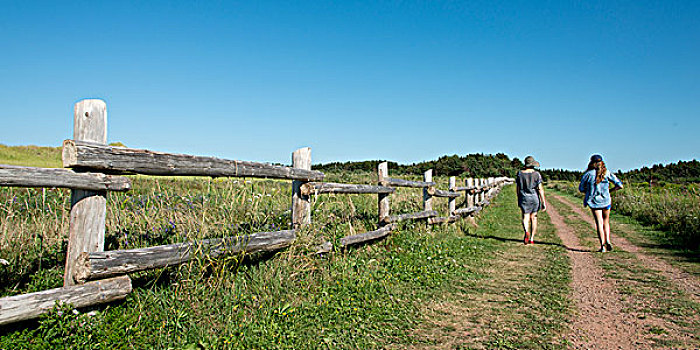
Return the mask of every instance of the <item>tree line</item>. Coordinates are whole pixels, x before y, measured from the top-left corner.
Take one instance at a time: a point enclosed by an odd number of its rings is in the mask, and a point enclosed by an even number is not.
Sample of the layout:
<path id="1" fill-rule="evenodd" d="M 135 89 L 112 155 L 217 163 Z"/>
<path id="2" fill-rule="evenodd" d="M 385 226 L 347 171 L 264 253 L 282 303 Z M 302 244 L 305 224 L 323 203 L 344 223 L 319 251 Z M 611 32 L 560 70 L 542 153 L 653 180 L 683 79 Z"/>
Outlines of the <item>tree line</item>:
<path id="1" fill-rule="evenodd" d="M 396 162 L 388 162 L 391 174 L 406 175 L 421 175 L 429 169 L 433 169 L 435 175 L 449 176 L 482 177 L 514 176 L 523 164 L 518 158 L 511 159 L 506 155 L 502 153 L 497 153 L 496 155 L 486 154 L 471 154 L 464 156 L 454 155 L 441 157 L 436 160 L 426 161 L 409 164 L 400 164 Z M 375 172 L 379 163 L 384 162 L 381 160 L 368 160 L 370 161 L 344 162 L 336 162 L 313 165 L 311 169 L 327 172 L 338 172 L 343 171 L 360 172 Z"/>
<path id="2" fill-rule="evenodd" d="M 457 155 L 443 156 L 435 160 L 406 164 L 388 161 L 391 174 L 406 175 L 421 175 L 429 169 L 434 169 L 434 175 L 473 177 L 490 177 L 505 176 L 514 177 L 524 164 L 518 157 L 511 158 L 502 152 L 494 155 L 478 153 L 461 156 Z M 680 183 L 695 183 L 700 182 L 700 160 L 682 161 L 665 165 L 659 164 L 623 172 L 615 173 L 627 182 L 638 182 L 657 183 L 661 182 Z M 377 166 L 384 160 L 369 160 L 363 161 L 333 162 L 313 165 L 311 169 L 327 172 L 376 172 Z M 584 171 L 560 169 L 539 169 L 540 172 L 545 180 L 574 181 L 579 181 Z"/>

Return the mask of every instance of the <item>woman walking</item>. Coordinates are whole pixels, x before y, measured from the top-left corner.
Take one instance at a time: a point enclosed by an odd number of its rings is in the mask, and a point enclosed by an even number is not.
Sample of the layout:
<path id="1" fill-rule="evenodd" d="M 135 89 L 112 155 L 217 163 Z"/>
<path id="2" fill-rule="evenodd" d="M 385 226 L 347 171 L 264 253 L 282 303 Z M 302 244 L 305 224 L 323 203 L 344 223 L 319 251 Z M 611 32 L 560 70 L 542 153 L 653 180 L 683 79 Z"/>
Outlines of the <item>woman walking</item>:
<path id="1" fill-rule="evenodd" d="M 594 218 L 601 247 L 599 252 L 605 252 L 614 250 L 610 241 L 610 227 L 609 218 L 611 206 L 611 198 L 610 193 L 623 188 L 622 182 L 611 172 L 608 171 L 601 155 L 592 155 L 587 170 L 583 175 L 579 187 L 579 191 L 585 193 L 584 205 L 590 208 Z M 614 188 L 610 190 L 610 183 L 614 183 Z"/>
<path id="2" fill-rule="evenodd" d="M 531 156 L 526 156 L 523 169 L 518 172 L 516 179 L 518 202 L 522 215 L 522 223 L 524 231 L 524 244 L 534 244 L 534 238 L 537 231 L 537 212 L 540 210 L 546 210 L 546 202 L 544 192 L 542 176 L 535 168 L 541 165 Z"/>

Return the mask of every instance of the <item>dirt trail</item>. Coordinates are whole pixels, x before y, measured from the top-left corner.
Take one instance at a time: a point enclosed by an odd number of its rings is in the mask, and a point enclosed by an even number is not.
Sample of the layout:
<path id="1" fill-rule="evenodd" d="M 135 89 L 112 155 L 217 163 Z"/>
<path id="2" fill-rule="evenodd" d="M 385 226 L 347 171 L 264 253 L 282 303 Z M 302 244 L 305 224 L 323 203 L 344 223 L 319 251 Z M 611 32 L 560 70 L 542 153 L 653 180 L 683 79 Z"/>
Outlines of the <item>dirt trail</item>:
<path id="1" fill-rule="evenodd" d="M 547 212 L 556 228 L 557 232 L 563 243 L 567 247 L 572 266 L 572 297 L 578 309 L 578 314 L 572 321 L 571 327 L 572 331 L 568 338 L 574 349 L 638 349 L 648 347 L 637 342 L 643 339 L 642 334 L 644 327 L 640 320 L 628 313 L 622 312 L 625 306 L 619 293 L 615 281 L 605 278 L 603 269 L 597 265 L 590 251 L 581 245 L 572 228 L 567 225 L 554 206 L 550 205 Z"/>
<path id="2" fill-rule="evenodd" d="M 611 239 L 614 244 L 624 250 L 631 253 L 648 268 L 659 271 L 678 288 L 686 293 L 694 302 L 700 302 L 700 280 L 694 276 L 675 267 L 662 260 L 656 258 L 645 253 L 637 246 L 631 243 L 624 238 L 616 235 L 612 231 Z M 589 223 L 595 230 L 595 223 L 590 213 L 585 212 L 583 208 L 572 203 L 565 198 L 555 194 L 548 194 L 569 207 L 583 220 Z"/>

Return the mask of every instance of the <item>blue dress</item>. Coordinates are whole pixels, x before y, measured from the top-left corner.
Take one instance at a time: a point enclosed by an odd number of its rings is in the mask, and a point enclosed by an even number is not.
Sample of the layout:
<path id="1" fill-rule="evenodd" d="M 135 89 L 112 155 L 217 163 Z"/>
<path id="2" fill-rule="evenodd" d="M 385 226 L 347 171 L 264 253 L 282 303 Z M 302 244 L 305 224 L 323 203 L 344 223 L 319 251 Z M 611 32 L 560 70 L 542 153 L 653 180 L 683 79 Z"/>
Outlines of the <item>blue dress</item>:
<path id="1" fill-rule="evenodd" d="M 579 191 L 585 193 L 584 205 L 594 209 L 609 209 L 611 205 L 611 200 L 609 188 L 611 182 L 616 186 L 622 186 L 622 182 L 611 172 L 607 171 L 603 179 L 600 183 L 596 184 L 596 173 L 595 169 L 591 169 L 583 174 L 579 187 Z"/>

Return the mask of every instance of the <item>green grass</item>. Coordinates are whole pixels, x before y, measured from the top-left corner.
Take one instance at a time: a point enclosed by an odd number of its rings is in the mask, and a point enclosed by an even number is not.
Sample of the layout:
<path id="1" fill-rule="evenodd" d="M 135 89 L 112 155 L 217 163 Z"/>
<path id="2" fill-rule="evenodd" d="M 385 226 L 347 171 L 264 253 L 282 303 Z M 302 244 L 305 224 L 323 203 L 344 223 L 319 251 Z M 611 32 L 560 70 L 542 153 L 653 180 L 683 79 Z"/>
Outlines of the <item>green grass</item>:
<path id="1" fill-rule="evenodd" d="M 53 168 L 58 168 L 62 167 L 61 156 L 61 147 L 22 146 L 8 146 L 0 144 L 0 164 L 15 165 Z"/>
<path id="2" fill-rule="evenodd" d="M 700 252 L 700 184 L 666 184 L 662 186 L 651 188 L 647 185 L 637 184 L 626 184 L 624 190 L 612 193 L 614 212 L 623 214 L 632 218 L 638 223 L 648 226 L 656 231 L 654 240 L 660 244 L 677 249 Z M 548 184 L 549 188 L 571 195 L 583 198 L 582 194 L 578 192 L 577 184 L 572 182 L 555 181 Z"/>
<path id="3" fill-rule="evenodd" d="M 440 328 L 446 331 L 464 329 L 463 319 L 478 323 L 486 338 L 466 338 L 456 346 L 480 344 L 489 348 L 556 348 L 568 314 L 568 262 L 546 218 L 542 218 L 542 240 L 551 243 L 524 248 L 520 243 L 519 219 L 512 188 L 508 188 L 481 216 L 476 232 L 466 223 L 430 227 L 421 222 L 404 224 L 386 240 L 319 257 L 314 254 L 316 245 L 326 240 L 336 243 L 342 236 L 376 227 L 376 195 L 320 196 L 313 200 L 313 224 L 301 232 L 293 247 L 276 254 L 230 257 L 213 261 L 203 257 L 185 265 L 132 275 L 135 288 L 125 301 L 75 312 L 66 306 L 36 320 L 8 326 L 0 330 L 0 348 L 25 349 L 64 348 L 89 349 L 135 348 L 313 349 L 402 348 L 417 344 L 445 344 L 448 334 L 435 338 L 429 336 L 432 324 L 445 320 L 437 312 L 446 303 L 465 307 L 462 314 L 450 316 L 454 324 Z M 108 195 L 106 250 L 134 248 L 207 237 L 224 236 L 289 227 L 289 182 L 268 180 L 134 177 L 133 192 Z M 61 286 L 68 220 L 69 192 L 65 190 L 5 189 L 0 189 L 0 210 L 4 218 L 0 227 L 0 254 L 11 263 L 0 267 L 1 295 L 12 295 Z M 397 213 L 421 210 L 421 196 L 418 190 L 402 189 L 392 196 L 392 210 Z M 358 184 L 372 182 L 364 175 L 329 175 L 329 182 L 341 177 Z M 444 213 L 447 200 L 434 199 L 435 206 Z M 467 306 L 472 302 L 481 306 L 482 318 Z M 524 338 L 512 327 L 528 329 Z M 527 276 L 522 275 L 522 267 L 528 267 Z"/>
<path id="4" fill-rule="evenodd" d="M 644 336 L 657 348 L 664 348 L 686 346 L 696 347 L 700 345 L 695 335 L 700 333 L 700 324 L 696 316 L 700 310 L 700 306 L 674 285 L 658 271 L 648 268 L 631 253 L 622 250 L 618 246 L 613 252 L 603 254 L 593 253 L 599 263 L 605 271 L 605 277 L 614 280 L 620 294 L 624 296 L 625 311 L 640 319 L 654 317 L 663 320 L 667 326 L 672 328 L 676 337 L 666 336 L 672 329 L 666 329 L 651 325 Z M 584 221 L 567 206 L 550 196 L 550 201 L 564 217 L 567 224 L 572 227 L 583 245 L 595 252 L 599 244 L 594 230 L 588 222 Z M 619 234 L 619 227 L 613 221 L 612 226 L 613 234 Z"/>
<path id="5" fill-rule="evenodd" d="M 474 348 L 503 349 L 566 349 L 563 335 L 567 330 L 566 323 L 571 315 L 571 304 L 569 300 L 570 267 L 568 258 L 546 213 L 540 214 L 540 231 L 535 246 L 525 246 L 521 243 L 522 233 L 514 190 L 511 186 L 503 191 L 492 205 L 487 208 L 480 218 L 478 230 L 470 229 L 463 233 L 464 237 L 457 240 L 462 245 L 467 245 L 488 247 L 485 259 L 471 252 L 463 272 L 457 271 L 440 297 L 428 304 L 426 308 L 427 320 L 417 330 L 418 340 L 430 344 L 439 344 L 441 348 L 469 349 Z"/>
<path id="6" fill-rule="evenodd" d="M 611 212 L 611 222 L 615 234 L 622 236 L 632 243 L 642 248 L 645 252 L 663 260 L 676 267 L 697 277 L 700 277 L 700 248 L 691 248 L 683 244 L 679 244 L 674 233 L 666 231 L 656 228 L 652 225 L 646 225 L 629 216 L 622 213 L 617 209 L 616 200 L 613 198 L 613 209 Z M 557 187 L 556 192 L 576 204 L 581 203 L 581 198 L 575 196 L 569 191 L 560 191 L 561 187 Z"/>

